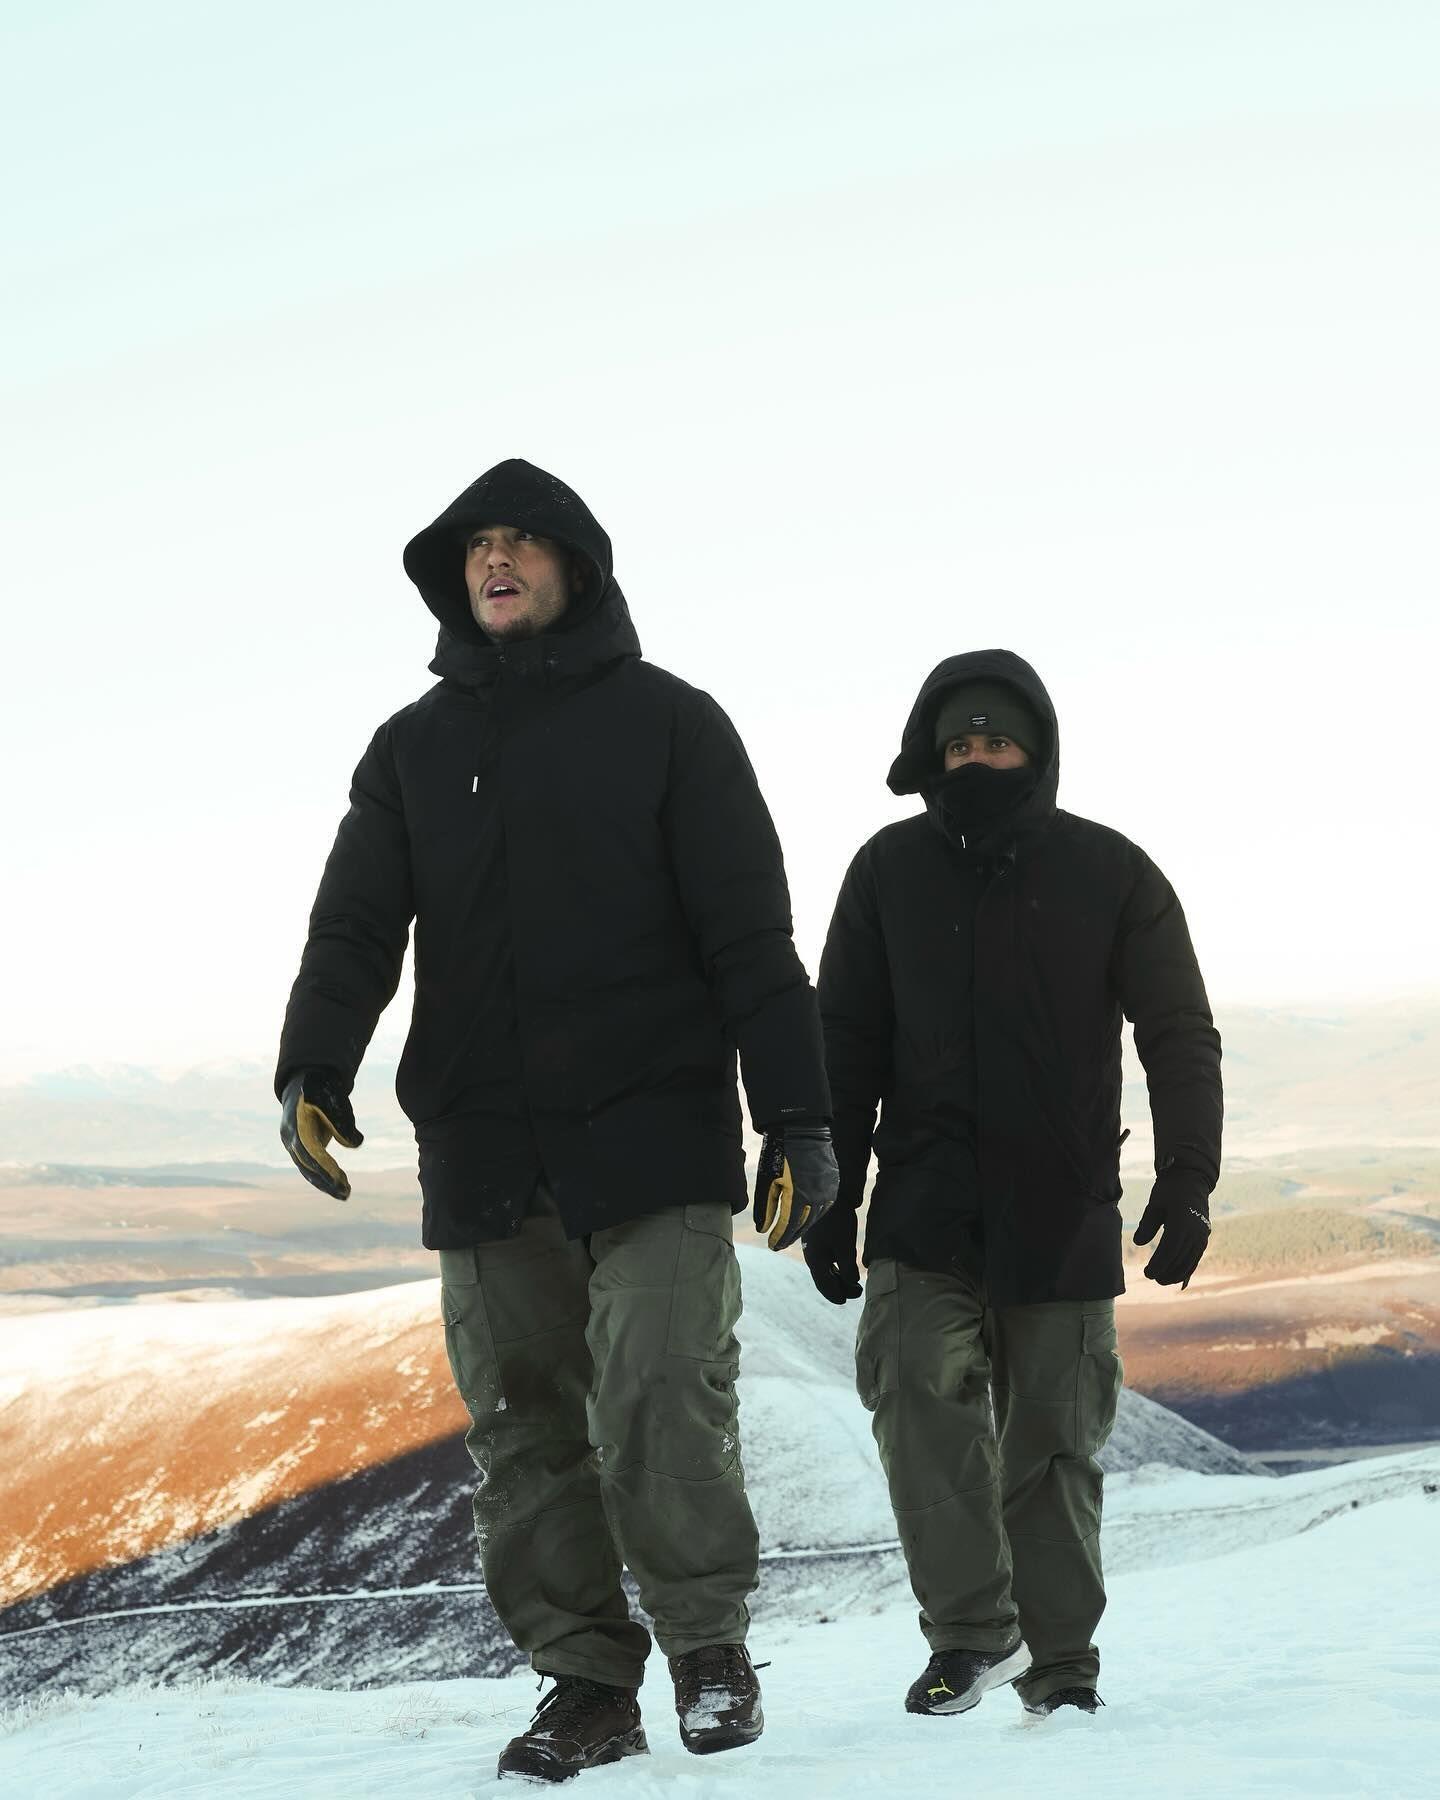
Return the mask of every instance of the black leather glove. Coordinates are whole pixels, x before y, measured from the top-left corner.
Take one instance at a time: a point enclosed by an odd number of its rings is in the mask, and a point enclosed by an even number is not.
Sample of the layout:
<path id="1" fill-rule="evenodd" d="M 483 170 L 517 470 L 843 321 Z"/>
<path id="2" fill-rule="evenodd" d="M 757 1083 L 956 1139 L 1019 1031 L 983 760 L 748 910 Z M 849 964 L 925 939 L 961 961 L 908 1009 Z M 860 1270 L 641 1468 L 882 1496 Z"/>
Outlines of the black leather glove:
<path id="1" fill-rule="evenodd" d="M 766 1235 L 771 1250 L 782 1250 L 807 1234 L 831 1208 L 838 1189 L 839 1175 L 827 1124 L 790 1123 L 764 1133 L 757 1174 L 753 1216 L 756 1230 Z"/>
<path id="2" fill-rule="evenodd" d="M 345 1148 L 358 1148 L 364 1140 L 356 1126 L 351 1103 L 333 1072 L 312 1069 L 293 1076 L 282 1093 L 281 1141 L 293 1162 L 310 1183 L 334 1199 L 345 1201 L 352 1191 L 347 1175 L 325 1149 L 332 1138 Z"/>
<path id="3" fill-rule="evenodd" d="M 1144 1275 L 1162 1285 L 1187 1286 L 1207 1248 L 1211 1230 L 1208 1205 L 1209 1185 L 1200 1173 L 1171 1164 L 1159 1171 L 1133 1239 L 1137 1246 L 1148 1244 L 1163 1227 L 1162 1239 L 1144 1269 Z"/>
<path id="4" fill-rule="evenodd" d="M 801 1247 L 815 1287 L 830 1302 L 839 1305 L 862 1294 L 857 1256 L 858 1216 L 856 1209 L 847 1203 L 838 1203 L 806 1233 Z"/>

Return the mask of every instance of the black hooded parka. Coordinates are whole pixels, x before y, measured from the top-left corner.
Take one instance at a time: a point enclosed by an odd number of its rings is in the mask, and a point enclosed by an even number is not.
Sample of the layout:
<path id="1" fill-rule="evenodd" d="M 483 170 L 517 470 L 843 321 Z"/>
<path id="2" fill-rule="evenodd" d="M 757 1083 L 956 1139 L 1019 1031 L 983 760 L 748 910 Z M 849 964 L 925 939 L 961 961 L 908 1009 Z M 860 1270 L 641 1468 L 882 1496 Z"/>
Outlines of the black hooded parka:
<path id="1" fill-rule="evenodd" d="M 349 1089 L 381 1012 L 397 990 L 411 919 L 415 922 L 415 1000 L 396 1090 L 419 1140 L 424 1244 L 453 1249 L 514 1233 L 542 1176 L 572 1237 L 679 1203 L 722 1200 L 737 1212 L 746 1201 L 736 1048 L 755 1127 L 830 1114 L 815 996 L 795 951 L 781 848 L 740 739 L 710 697 L 642 660 L 604 530 L 572 489 L 529 463 L 510 459 L 485 473 L 406 547 L 405 568 L 441 625 L 432 689 L 379 728 L 354 774 L 349 806 L 324 871 L 282 1033 L 275 1091 L 299 1070 L 327 1068 Z M 584 586 L 554 630 L 522 642 L 493 643 L 473 620 L 463 576 L 466 534 L 481 524 L 510 524 L 556 540 L 577 559 Z"/>
<path id="2" fill-rule="evenodd" d="M 1113 830 L 1056 809 L 1060 746 L 1054 707 L 1035 670 L 1009 651 L 991 650 L 950 658 L 929 675 L 910 714 L 888 783 L 896 794 L 922 793 L 927 812 L 886 827 L 860 849 L 844 878 L 818 976 L 843 1202 L 859 1206 L 873 1147 L 877 1166 L 864 1255 L 983 1275 L 991 1304 L 1099 1300 L 1123 1292 L 1119 1174 L 1122 1017 L 1130 1019 L 1148 1083 L 1158 1169 L 1173 1163 L 1203 1175 L 1207 1192 L 1218 1178 L 1222 1115 L 1220 1045 L 1180 904 L 1168 882 L 1142 850 Z M 1034 782 L 1009 812 L 974 833 L 958 829 L 945 804 L 953 785 L 990 771 L 943 775 L 933 736 L 942 700 L 959 683 L 1006 681 L 1021 693 L 1044 726 Z"/>

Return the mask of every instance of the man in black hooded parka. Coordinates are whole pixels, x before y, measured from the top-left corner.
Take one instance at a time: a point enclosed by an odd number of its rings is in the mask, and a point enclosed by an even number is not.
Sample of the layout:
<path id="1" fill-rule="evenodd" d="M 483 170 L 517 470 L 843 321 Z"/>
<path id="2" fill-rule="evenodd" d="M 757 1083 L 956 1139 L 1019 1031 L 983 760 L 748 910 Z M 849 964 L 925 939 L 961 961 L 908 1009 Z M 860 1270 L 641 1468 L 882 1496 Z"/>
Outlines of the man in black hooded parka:
<path id="1" fill-rule="evenodd" d="M 406 547 L 405 568 L 441 625 L 432 689 L 379 728 L 355 772 L 348 809 L 325 869 L 285 1020 L 276 1076 L 285 1145 L 307 1178 L 341 1199 L 350 1189 L 327 1144 L 359 1144 L 348 1095 L 379 1016 L 396 991 L 413 917 L 416 997 L 396 1090 L 418 1136 L 424 1243 L 439 1253 L 447 1353 L 473 1424 L 466 1441 L 482 1476 L 473 1507 L 487 1592 L 514 1641 L 556 1685 L 501 1758 L 500 1772 L 556 1780 L 646 1748 L 636 1701 L 650 1635 L 629 1614 L 620 1574 L 628 1564 L 672 1670 L 683 1742 L 699 1752 L 750 1742 L 763 1726 L 757 1681 L 743 1645 L 759 1550 L 739 1457 L 735 1386 L 740 1289 L 730 1232 L 746 1193 L 735 1052 L 756 1128 L 766 1133 L 756 1217 L 780 1249 L 820 1218 L 836 1191 L 821 1036 L 814 994 L 795 952 L 781 849 L 740 740 L 712 699 L 642 660 L 604 530 L 571 488 L 528 463 L 511 459 L 485 473 Z"/>
<path id="2" fill-rule="evenodd" d="M 1014 1681 L 1029 1712 L 1096 1711 L 1099 1656 L 1092 1639 L 1105 1603 L 1099 1544 L 1102 1474 L 1096 1458 L 1112 1427 L 1122 1378 L 1112 1300 L 1123 1290 L 1119 1171 L 1122 1019 L 1129 1018 L 1148 1081 L 1157 1175 L 1135 1239 L 1163 1236 L 1145 1272 L 1160 1283 L 1187 1283 L 1208 1241 L 1208 1198 L 1218 1176 L 1222 1114 L 1220 1047 L 1182 911 L 1171 886 L 1142 850 L 1114 831 L 1056 809 L 1060 746 L 1054 708 L 1036 672 L 1017 655 L 998 649 L 950 658 L 928 676 L 907 722 L 888 784 L 895 793 L 923 795 L 925 813 L 884 828 L 857 852 L 840 891 L 818 978 L 841 1180 L 839 1202 L 804 1246 L 816 1287 L 837 1304 L 859 1295 L 856 1220 L 873 1151 L 877 1166 L 864 1244 L 868 1275 L 856 1353 L 858 1387 L 872 1417 L 931 1659 L 906 1698 L 911 1712 L 967 1712 L 989 1688 Z"/>

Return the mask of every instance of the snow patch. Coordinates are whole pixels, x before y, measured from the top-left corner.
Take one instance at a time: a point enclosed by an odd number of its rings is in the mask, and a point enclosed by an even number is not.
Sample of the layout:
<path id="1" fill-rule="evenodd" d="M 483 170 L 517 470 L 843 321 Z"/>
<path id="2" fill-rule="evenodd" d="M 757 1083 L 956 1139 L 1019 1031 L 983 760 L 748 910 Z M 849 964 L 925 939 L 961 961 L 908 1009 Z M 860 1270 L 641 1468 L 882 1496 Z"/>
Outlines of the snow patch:
<path id="1" fill-rule="evenodd" d="M 1234 1550 L 1230 1505 L 1212 1503 L 1238 1480 L 1137 1470 L 1116 1484 L 1130 1499 L 1188 1524 L 1171 1542 L 1207 1542 L 1209 1559 L 1114 1576 L 1101 1632 L 1103 1712 L 1027 1719 L 1010 1689 L 990 1693 L 975 1711 L 949 1719 L 916 1719 L 903 1712 L 903 1695 L 928 1655 L 909 1600 L 823 1625 L 776 1619 L 752 1632 L 751 1649 L 763 1662 L 767 1732 L 753 1746 L 700 1760 L 681 1749 L 664 1664 L 654 1660 L 641 1699 L 652 1754 L 584 1777 L 585 1790 L 642 1800 L 717 1800 L 738 1794 L 773 1800 L 844 1793 L 848 1800 L 898 1800 L 957 1791 L 995 1794 L 1083 1794 L 1087 1800 L 1128 1800 L 1162 1785 L 1168 1800 L 1216 1800 L 1216 1796 L 1430 1800 L 1440 1759 L 1440 1655 L 1432 1625 L 1440 1610 L 1440 1512 L 1431 1463 L 1393 1457 L 1379 1474 L 1410 1486 L 1370 1508 L 1344 1509 L 1315 1528 Z M 0 1713 L 0 1782 L 8 1792 L 65 1800 L 205 1795 L 207 1800 L 350 1800 L 373 1793 L 395 1800 L 503 1800 L 512 1790 L 494 1778 L 498 1750 L 530 1718 L 537 1696 L 533 1675 L 405 1685 L 346 1692 L 266 1687 L 226 1678 L 180 1688 L 128 1689 L 94 1701 L 51 1695 Z M 1273 1483 L 1255 1477 L 1255 1491 L 1323 1485 L 1335 1470 Z"/>

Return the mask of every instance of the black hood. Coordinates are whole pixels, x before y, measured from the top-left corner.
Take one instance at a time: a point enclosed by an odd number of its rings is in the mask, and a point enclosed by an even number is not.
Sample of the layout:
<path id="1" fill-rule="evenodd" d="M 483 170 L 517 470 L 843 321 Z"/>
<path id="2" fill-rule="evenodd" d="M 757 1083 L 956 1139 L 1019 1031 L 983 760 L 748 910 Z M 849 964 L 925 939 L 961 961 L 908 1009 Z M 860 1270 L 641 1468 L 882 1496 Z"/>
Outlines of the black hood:
<path id="1" fill-rule="evenodd" d="M 935 725 L 944 697 L 959 684 L 980 681 L 1006 683 L 1018 690 L 1043 725 L 1046 741 L 1037 758 L 1039 773 L 1037 784 L 1025 805 L 1027 817 L 1047 816 L 1054 812 L 1059 772 L 1058 724 L 1052 702 L 1036 671 L 1022 657 L 1003 649 L 989 649 L 951 657 L 939 664 L 924 681 L 903 731 L 901 750 L 890 770 L 887 784 L 896 795 L 928 792 L 940 774 L 940 759 L 934 744 Z"/>
<path id="2" fill-rule="evenodd" d="M 501 524 L 522 527 L 559 542 L 580 559 L 584 584 L 551 634 L 527 642 L 546 646 L 547 660 L 591 664 L 641 652 L 623 594 L 613 576 L 610 538 L 581 498 L 560 479 L 521 459 L 511 458 L 494 466 L 471 484 L 405 547 L 403 566 L 441 627 L 433 671 L 462 680 L 485 676 L 501 648 L 486 636 L 472 615 L 464 579 L 465 539 L 478 525 Z"/>

